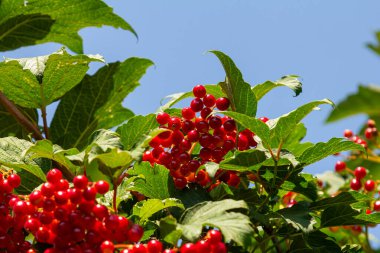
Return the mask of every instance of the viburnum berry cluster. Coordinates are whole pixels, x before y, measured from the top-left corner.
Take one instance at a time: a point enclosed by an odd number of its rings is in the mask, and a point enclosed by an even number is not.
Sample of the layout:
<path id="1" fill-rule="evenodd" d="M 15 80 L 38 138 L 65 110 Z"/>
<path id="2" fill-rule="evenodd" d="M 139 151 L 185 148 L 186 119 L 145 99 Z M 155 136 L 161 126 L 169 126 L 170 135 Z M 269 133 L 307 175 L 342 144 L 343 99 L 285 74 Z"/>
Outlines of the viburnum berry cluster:
<path id="1" fill-rule="evenodd" d="M 143 228 L 126 218 L 113 213 L 105 206 L 97 203 L 96 198 L 97 194 L 104 195 L 109 189 L 109 184 L 105 181 L 90 182 L 86 176 L 80 174 L 74 178 L 72 188 L 67 180 L 63 179 L 61 171 L 57 169 L 52 169 L 47 174 L 47 182 L 27 196 L 12 194 L 12 190 L 18 186 L 21 181 L 19 176 L 14 174 L 1 179 L 0 189 L 2 226 L 0 232 L 0 249 L 6 249 L 6 252 L 25 252 L 30 253 L 37 252 L 25 238 L 28 233 L 32 234 L 41 247 L 45 249 L 44 253 L 72 252 L 79 252 L 94 253 L 99 252 L 99 247 L 105 241 L 120 243 L 126 242 L 135 243 L 139 241 L 143 234 Z"/>
<path id="2" fill-rule="evenodd" d="M 183 117 L 171 116 L 165 112 L 161 112 L 157 114 L 156 119 L 162 129 L 168 130 L 153 138 L 150 144 L 151 150 L 146 151 L 143 156 L 143 161 L 149 161 L 151 164 L 156 163 L 163 165 L 170 170 L 170 173 L 174 180 L 175 186 L 179 189 L 183 189 L 189 183 L 196 183 L 211 190 L 221 182 L 224 182 L 231 186 L 238 186 L 240 182 L 240 178 L 237 172 L 219 169 L 217 172 L 213 181 L 205 169 L 200 169 L 201 166 L 208 162 L 212 162 L 219 163 L 228 152 L 235 149 L 243 151 L 258 145 L 254 139 L 254 133 L 247 129 L 240 132 L 237 131 L 236 122 L 232 119 L 226 116 L 220 116 L 216 114 L 214 110 L 224 111 L 229 108 L 230 102 L 228 98 L 222 97 L 217 99 L 211 94 L 207 94 L 206 88 L 202 85 L 198 85 L 193 88 L 193 94 L 195 98 L 190 102 L 190 106 L 182 108 L 181 113 Z M 199 154 L 193 154 L 193 150 L 198 144 L 200 147 Z M 265 118 L 260 118 L 264 123 L 269 119 Z"/>
<path id="3" fill-rule="evenodd" d="M 185 243 L 179 248 L 168 249 L 164 249 L 164 245 L 158 240 L 154 239 L 149 240 L 147 243 L 131 244 L 120 244 L 116 245 L 109 241 L 105 241 L 100 245 L 101 253 L 111 253 L 118 249 L 120 253 L 184 253 L 227 253 L 227 249 L 226 245 L 222 241 L 222 233 L 218 230 L 209 230 L 204 238 L 195 243 Z"/>

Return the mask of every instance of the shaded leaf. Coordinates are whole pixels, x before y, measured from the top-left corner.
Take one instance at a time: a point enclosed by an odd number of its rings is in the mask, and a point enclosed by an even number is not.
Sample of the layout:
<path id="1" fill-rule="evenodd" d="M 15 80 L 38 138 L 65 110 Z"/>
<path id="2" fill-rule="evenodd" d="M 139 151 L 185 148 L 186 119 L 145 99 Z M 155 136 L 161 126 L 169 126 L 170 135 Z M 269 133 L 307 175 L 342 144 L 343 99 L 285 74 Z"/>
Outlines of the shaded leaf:
<path id="1" fill-rule="evenodd" d="M 19 138 L 28 139 L 28 136 L 29 132 L 23 128 L 13 116 L 13 115 L 8 112 L 1 104 L 0 106 L 0 137 L 14 136 Z M 38 123 L 38 115 L 36 110 L 26 108 L 18 107 L 18 108 L 33 124 L 37 125 Z"/>
<path id="2" fill-rule="evenodd" d="M 259 100 L 268 93 L 268 92 L 277 87 L 285 86 L 293 90 L 295 94 L 295 96 L 298 96 L 302 91 L 302 83 L 299 81 L 298 76 L 294 75 L 286 75 L 288 76 L 283 76 L 283 77 L 276 81 L 267 81 L 261 84 L 255 85 L 252 89 L 252 90 L 256 96 L 256 99 Z"/>
<path id="3" fill-rule="evenodd" d="M 294 239 L 291 245 L 289 252 L 294 253 L 294 252 L 301 253 L 337 253 L 342 252 L 340 248 L 334 240 L 333 238 L 327 235 L 320 231 L 314 231 L 312 232 L 298 237 Z"/>
<path id="4" fill-rule="evenodd" d="M 103 25 L 107 25 L 130 31 L 135 34 L 135 32 L 130 25 L 121 18 L 113 13 L 111 8 L 102 1 L 98 0 L 68 0 L 64 1 L 56 0 L 30 0 L 26 2 L 23 0 L 2 0 L 0 7 L 0 37 L 1 51 L 5 51 L 15 49 L 22 46 L 51 42 L 55 42 L 67 45 L 73 51 L 77 53 L 82 53 L 83 49 L 82 40 L 78 33 L 82 28 L 94 26 L 99 27 Z"/>
<path id="5" fill-rule="evenodd" d="M 296 192 L 301 194 L 309 198 L 314 201 L 318 198 L 316 182 L 316 178 L 313 176 L 309 174 L 302 173 L 298 174 L 299 173 L 295 173 L 289 177 L 281 186 L 281 189 L 288 191 Z"/>
<path id="6" fill-rule="evenodd" d="M 358 114 L 377 115 L 380 110 L 380 103 L 377 102 L 380 100 L 380 87 L 373 85 L 365 86 L 359 85 L 357 93 L 349 95 L 342 101 L 337 104 L 335 108 L 330 114 L 325 122 L 333 122 L 348 117 Z"/>
<path id="7" fill-rule="evenodd" d="M 376 213 L 368 214 L 364 211 L 359 211 L 350 206 L 351 205 L 342 204 L 338 205 L 331 206 L 327 208 L 322 212 L 321 217 L 321 227 L 343 226 L 344 225 L 359 225 L 380 224 L 380 213 Z"/>
<path id="8" fill-rule="evenodd" d="M 146 59 L 134 58 L 130 58 L 121 63 L 112 63 L 100 69 L 92 76 L 86 75 L 82 81 L 62 98 L 58 106 L 51 124 L 51 134 L 54 142 L 66 147 L 83 147 L 86 143 L 87 139 L 94 130 L 101 128 L 111 128 L 116 126 L 131 118 L 134 114 L 128 109 L 123 107 L 121 104 L 125 97 L 135 89 L 139 84 L 140 79 L 146 71 L 148 67 L 152 65 L 152 62 Z"/>
<path id="9" fill-rule="evenodd" d="M 23 46 L 33 45 L 37 43 L 37 41 L 44 39 L 50 31 L 51 27 L 54 23 L 54 20 L 48 15 L 44 15 L 36 13 L 34 14 L 20 15 L 10 18 L 4 22 L 0 23 L 0 51 L 6 51 L 16 49 Z"/>
<path id="10" fill-rule="evenodd" d="M 329 207 L 343 205 L 347 205 L 347 206 L 357 202 L 367 202 L 371 200 L 371 199 L 368 195 L 364 194 L 354 191 L 349 191 L 347 192 L 342 192 L 338 195 L 333 197 L 325 198 L 321 200 L 314 202 L 313 201 L 310 205 L 310 210 L 320 210 L 325 209 Z"/>
<path id="11" fill-rule="evenodd" d="M 239 246 L 249 247 L 251 242 L 250 238 L 253 232 L 248 216 L 241 213 L 232 211 L 238 209 L 246 209 L 248 208 L 244 201 L 237 201 L 229 199 L 212 202 L 206 202 L 200 203 L 186 210 L 181 217 L 179 227 L 182 231 L 185 238 L 191 241 L 196 241 L 199 237 L 202 231 L 203 226 L 211 226 L 218 227 L 223 234 L 225 241 L 235 241 Z"/>
<path id="12" fill-rule="evenodd" d="M 240 71 L 230 57 L 222 52 L 213 50 L 215 51 L 209 51 L 216 55 L 220 61 L 224 69 L 226 74 L 226 78 L 225 82 L 219 83 L 224 93 L 226 94 L 230 101 L 232 110 L 250 116 L 255 116 L 257 109 L 257 101 L 255 95 L 251 89 L 250 85 L 244 81 L 242 75 Z"/>
<path id="13" fill-rule="evenodd" d="M 306 233 L 310 232 L 313 230 L 313 226 L 316 222 L 314 221 L 312 217 L 309 213 L 309 210 L 306 204 L 301 202 L 289 208 L 284 208 L 276 212 L 279 214 L 285 219 L 287 223 L 292 225 L 296 230 L 298 230 L 302 231 Z"/>
<path id="14" fill-rule="evenodd" d="M 165 218 L 161 219 L 159 223 L 160 227 L 160 231 L 161 237 L 164 241 L 174 246 L 177 246 L 178 242 L 180 239 L 182 235 L 182 231 L 178 229 L 177 225 L 177 221 L 174 217 L 170 216 L 166 216 Z"/>

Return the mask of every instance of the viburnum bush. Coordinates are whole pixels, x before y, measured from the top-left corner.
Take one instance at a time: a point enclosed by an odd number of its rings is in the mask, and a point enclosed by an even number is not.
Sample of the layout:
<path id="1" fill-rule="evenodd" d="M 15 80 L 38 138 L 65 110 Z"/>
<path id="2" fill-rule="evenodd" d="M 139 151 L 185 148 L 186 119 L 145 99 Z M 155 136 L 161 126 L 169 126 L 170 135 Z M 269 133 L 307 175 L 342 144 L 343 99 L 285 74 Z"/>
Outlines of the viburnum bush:
<path id="1" fill-rule="evenodd" d="M 327 99 L 310 102 L 276 118 L 269 119 L 264 115 L 256 116 L 259 101 L 273 89 L 281 86 L 290 87 L 298 96 L 303 88 L 296 75 L 287 75 L 278 80 L 249 85 L 231 58 L 220 51 L 210 51 L 220 62 L 225 71 L 220 83 L 213 85 L 194 84 L 193 90 L 168 96 L 156 112 L 146 115 L 136 115 L 130 110 L 122 106 L 122 102 L 139 84 L 140 79 L 152 64 L 151 60 L 133 57 L 120 62 L 107 63 L 92 75 L 86 74 L 91 62 L 105 62 L 101 55 L 82 55 L 82 41 L 77 33 L 82 27 L 109 25 L 134 32 L 130 25 L 113 13 L 111 8 L 99 0 L 56 0 L 56 6 L 45 0 L 2 0 L 0 6 L 1 23 L 0 50 L 11 50 L 24 46 L 52 41 L 63 44 L 77 54 L 69 54 L 64 48 L 49 55 L 29 58 L 7 59 L 0 63 L 0 252 L 89 253 L 96 252 L 151 253 L 296 252 L 372 252 L 367 228 L 380 223 L 380 203 L 377 190 L 377 178 L 364 162 L 376 159 L 377 137 L 376 121 L 369 121 L 362 138 L 346 130 L 343 138 L 333 138 L 326 142 L 312 143 L 302 141 L 307 131 L 301 120 L 320 105 L 333 103 Z M 307 166 L 330 156 L 349 150 L 335 166 L 336 172 L 317 178 L 301 171 Z M 46 115 L 47 105 L 58 102 L 52 121 L 48 124 Z M 174 108 L 179 101 L 187 103 L 184 108 Z"/>

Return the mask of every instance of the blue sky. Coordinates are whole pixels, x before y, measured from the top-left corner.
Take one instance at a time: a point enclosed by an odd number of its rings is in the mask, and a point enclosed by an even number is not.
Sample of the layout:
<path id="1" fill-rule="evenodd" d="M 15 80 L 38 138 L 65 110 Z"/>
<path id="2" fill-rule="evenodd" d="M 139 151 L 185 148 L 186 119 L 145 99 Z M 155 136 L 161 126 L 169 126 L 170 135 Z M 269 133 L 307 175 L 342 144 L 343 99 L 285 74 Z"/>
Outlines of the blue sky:
<path id="1" fill-rule="evenodd" d="M 127 20 L 135 29 L 140 37 L 138 41 L 131 33 L 107 27 L 101 28 L 87 28 L 80 32 L 84 39 L 84 53 L 98 53 L 103 55 L 108 62 L 125 59 L 132 56 L 143 57 L 153 60 L 155 64 L 141 81 L 141 86 L 123 103 L 137 114 L 147 114 L 156 110 L 162 98 L 169 94 L 190 90 L 195 84 L 216 83 L 224 79 L 224 73 L 217 59 L 206 51 L 213 49 L 218 49 L 230 55 L 241 70 L 246 81 L 253 85 L 268 80 L 275 80 L 286 74 L 296 74 L 302 77 L 304 92 L 298 97 L 293 97 L 293 93 L 285 88 L 280 88 L 270 93 L 259 105 L 258 115 L 274 118 L 312 100 L 327 98 L 337 102 L 356 90 L 358 84 L 380 83 L 380 59 L 366 48 L 365 44 L 374 40 L 374 32 L 380 29 L 380 2 L 375 0 L 357 1 L 277 0 L 258 1 L 250 0 L 195 0 L 191 1 L 147 0 L 105 0 L 114 8 L 115 12 Z M 362 116 L 354 117 L 337 123 L 326 125 L 324 121 L 331 109 L 327 106 L 322 106 L 320 111 L 314 112 L 304 121 L 308 130 L 307 141 L 325 141 L 334 136 L 341 136 L 344 129 L 349 128 L 356 130 L 366 118 Z M 52 44 L 23 48 L 2 55 L 6 57 L 26 57 L 47 54 L 59 49 L 62 45 Z M 305 170 L 316 174 L 333 168 L 335 159 L 329 158 Z M 48 112 L 51 117 L 54 109 L 54 104 Z M 100 65 L 93 65 L 92 72 Z"/>

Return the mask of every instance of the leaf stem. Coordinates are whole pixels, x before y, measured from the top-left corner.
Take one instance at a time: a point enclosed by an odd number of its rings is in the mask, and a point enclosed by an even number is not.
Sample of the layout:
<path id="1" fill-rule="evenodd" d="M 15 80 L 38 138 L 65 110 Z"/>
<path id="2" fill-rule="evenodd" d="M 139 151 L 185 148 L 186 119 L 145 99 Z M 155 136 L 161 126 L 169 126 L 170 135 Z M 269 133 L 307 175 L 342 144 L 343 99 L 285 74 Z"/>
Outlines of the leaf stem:
<path id="1" fill-rule="evenodd" d="M 41 112 L 43 121 L 44 134 L 45 134 L 46 139 L 50 139 L 49 133 L 49 129 L 47 121 L 47 119 L 46 106 L 42 106 L 41 108 Z"/>
<path id="2" fill-rule="evenodd" d="M 118 187 L 117 182 L 114 182 L 113 189 L 113 208 L 116 215 L 118 213 L 117 208 L 117 189 Z"/>
<path id="3" fill-rule="evenodd" d="M 37 140 L 40 140 L 45 139 L 44 138 L 41 133 L 37 126 L 30 121 L 17 107 L 14 103 L 12 103 L 1 91 L 0 94 L 0 104 L 2 104 L 5 108 L 17 121 L 24 129 L 33 134 L 33 138 Z"/>

